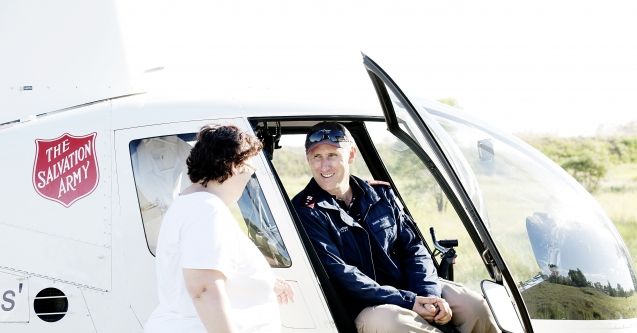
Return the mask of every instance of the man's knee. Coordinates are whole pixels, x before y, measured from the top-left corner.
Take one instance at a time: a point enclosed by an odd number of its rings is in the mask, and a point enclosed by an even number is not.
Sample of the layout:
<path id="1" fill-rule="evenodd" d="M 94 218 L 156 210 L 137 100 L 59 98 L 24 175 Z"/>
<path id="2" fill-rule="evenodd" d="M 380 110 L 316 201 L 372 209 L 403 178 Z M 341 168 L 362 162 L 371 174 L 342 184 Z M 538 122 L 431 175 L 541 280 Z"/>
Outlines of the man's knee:
<path id="1" fill-rule="evenodd" d="M 482 295 L 475 292 L 462 285 L 452 282 L 445 281 L 442 295 L 449 303 L 453 313 L 452 322 L 455 326 L 459 327 L 461 332 L 470 331 L 495 332 L 495 323 L 489 307 L 486 301 Z"/>
<path id="2" fill-rule="evenodd" d="M 472 331 L 476 331 L 488 333 L 492 333 L 499 332 L 497 325 L 489 307 L 485 299 L 481 297 L 471 297 L 471 301 L 467 305 L 468 309 L 465 318 L 469 323 L 473 323 L 471 326 L 473 327 Z"/>
<path id="3" fill-rule="evenodd" d="M 491 312 L 486 301 L 482 295 L 475 292 L 463 286 L 464 290 L 463 297 L 464 303 L 468 311 L 475 314 L 480 317 L 488 315 Z"/>
<path id="4" fill-rule="evenodd" d="M 477 326 L 489 325 L 492 320 L 492 316 L 491 311 L 486 301 L 483 297 L 475 297 L 473 294 L 471 297 L 467 297 L 468 301 L 466 305 L 466 313 L 465 317 L 471 317 L 465 319 L 469 320 L 475 320 Z"/>
<path id="5" fill-rule="evenodd" d="M 356 325 L 359 332 L 394 332 L 398 325 L 399 311 L 400 307 L 393 305 L 386 304 L 384 305 L 374 306 L 363 309 L 356 319 Z"/>
<path id="6" fill-rule="evenodd" d="M 359 332 L 401 332 L 405 331 L 405 327 L 412 326 L 418 315 L 414 312 L 395 305 L 387 304 L 365 308 L 356 318 L 356 325 Z"/>

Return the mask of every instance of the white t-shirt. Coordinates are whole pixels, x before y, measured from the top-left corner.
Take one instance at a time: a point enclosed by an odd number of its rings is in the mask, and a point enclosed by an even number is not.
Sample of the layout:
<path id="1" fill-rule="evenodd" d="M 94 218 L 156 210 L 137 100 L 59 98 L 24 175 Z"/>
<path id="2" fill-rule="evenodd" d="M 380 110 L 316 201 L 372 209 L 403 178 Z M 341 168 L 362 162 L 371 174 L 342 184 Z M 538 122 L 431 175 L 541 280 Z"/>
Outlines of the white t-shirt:
<path id="1" fill-rule="evenodd" d="M 216 196 L 207 192 L 196 192 L 175 198 L 165 215 L 159 235 L 156 260 L 159 304 L 145 325 L 145 332 L 206 332 L 205 328 L 200 320 L 186 287 L 182 268 L 201 269 L 214 269 L 222 272 L 226 277 L 226 285 L 230 306 L 230 319 L 239 332 L 280 332 L 280 313 L 273 289 L 275 277 L 272 270 L 261 253 L 248 237 L 242 232 L 226 205 Z"/>

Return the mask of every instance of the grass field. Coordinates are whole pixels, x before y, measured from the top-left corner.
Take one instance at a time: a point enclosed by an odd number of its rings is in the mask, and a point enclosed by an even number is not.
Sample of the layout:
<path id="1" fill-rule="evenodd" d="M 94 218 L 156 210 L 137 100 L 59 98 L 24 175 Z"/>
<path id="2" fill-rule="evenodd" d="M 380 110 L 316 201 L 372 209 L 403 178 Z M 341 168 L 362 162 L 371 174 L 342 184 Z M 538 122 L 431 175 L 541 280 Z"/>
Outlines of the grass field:
<path id="1" fill-rule="evenodd" d="M 614 223 L 625 242 L 632 257 L 634 267 L 637 267 L 637 164 L 631 163 L 629 164 L 621 164 L 610 167 L 599 189 L 594 196 Z"/>
<path id="2" fill-rule="evenodd" d="M 556 284 L 547 282 L 544 282 L 522 293 L 532 318 L 553 319 L 586 320 L 596 319 L 599 320 L 605 320 L 637 317 L 637 294 L 629 297 L 612 297 L 594 288 L 580 288 Z"/>

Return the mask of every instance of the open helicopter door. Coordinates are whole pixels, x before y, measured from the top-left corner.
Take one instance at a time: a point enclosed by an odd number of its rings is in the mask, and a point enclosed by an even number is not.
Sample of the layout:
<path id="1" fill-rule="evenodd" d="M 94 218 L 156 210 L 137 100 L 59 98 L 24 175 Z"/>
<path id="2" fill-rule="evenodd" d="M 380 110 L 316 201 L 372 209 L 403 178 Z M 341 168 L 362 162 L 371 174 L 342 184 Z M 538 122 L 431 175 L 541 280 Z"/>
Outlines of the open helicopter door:
<path id="1" fill-rule="evenodd" d="M 480 200 L 472 200 L 471 195 L 475 195 L 475 189 L 467 190 L 466 186 L 471 186 L 471 182 L 466 182 L 471 175 L 470 171 L 457 164 L 452 164 L 446 156 L 443 147 L 449 148 L 450 142 L 441 142 L 441 137 L 430 128 L 436 120 L 430 119 L 424 120 L 393 80 L 369 57 L 363 54 L 364 64 L 372 81 L 381 104 L 389 132 L 399 138 L 412 149 L 429 169 L 461 220 L 493 280 L 483 282 L 483 292 L 501 329 L 505 332 L 533 332 L 530 319 L 523 300 L 508 269 L 480 215 L 484 211 L 473 203 Z"/>

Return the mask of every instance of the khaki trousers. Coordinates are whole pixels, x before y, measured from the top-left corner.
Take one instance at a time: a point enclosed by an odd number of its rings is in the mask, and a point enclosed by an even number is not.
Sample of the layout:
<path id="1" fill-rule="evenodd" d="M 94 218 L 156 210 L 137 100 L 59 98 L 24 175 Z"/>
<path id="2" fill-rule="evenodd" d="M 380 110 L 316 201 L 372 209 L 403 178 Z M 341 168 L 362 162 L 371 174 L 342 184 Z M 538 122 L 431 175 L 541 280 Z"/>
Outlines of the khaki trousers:
<path id="1" fill-rule="evenodd" d="M 484 298 L 479 294 L 457 283 L 444 280 L 440 280 L 442 288 L 442 296 L 450 306 L 452 313 L 451 322 L 460 333 L 495 333 L 500 332 Z M 441 333 L 441 331 L 430 324 L 414 311 L 390 304 L 386 304 L 364 308 L 355 320 L 358 333 L 387 333 L 410 332 L 430 332 Z"/>

